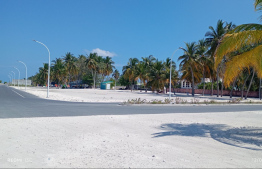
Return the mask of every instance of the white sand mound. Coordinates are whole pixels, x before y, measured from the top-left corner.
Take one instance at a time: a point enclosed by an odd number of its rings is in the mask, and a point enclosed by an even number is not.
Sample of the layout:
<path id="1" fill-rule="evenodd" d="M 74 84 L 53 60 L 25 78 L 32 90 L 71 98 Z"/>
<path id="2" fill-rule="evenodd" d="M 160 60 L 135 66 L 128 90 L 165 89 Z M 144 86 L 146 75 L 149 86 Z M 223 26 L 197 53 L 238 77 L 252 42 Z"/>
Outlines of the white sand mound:
<path id="1" fill-rule="evenodd" d="M 100 116 L 72 117 L 0 119 L 1 128 L 0 133 L 0 167 L 45 167 L 96 168 L 178 168 L 176 167 L 215 168 L 229 167 L 238 168 L 261 168 L 262 149 L 261 144 L 262 122 L 261 124 L 262 112 L 239 112 L 230 113 L 225 113 L 172 114 L 148 115 L 130 115 L 120 116 L 116 115 Z"/>

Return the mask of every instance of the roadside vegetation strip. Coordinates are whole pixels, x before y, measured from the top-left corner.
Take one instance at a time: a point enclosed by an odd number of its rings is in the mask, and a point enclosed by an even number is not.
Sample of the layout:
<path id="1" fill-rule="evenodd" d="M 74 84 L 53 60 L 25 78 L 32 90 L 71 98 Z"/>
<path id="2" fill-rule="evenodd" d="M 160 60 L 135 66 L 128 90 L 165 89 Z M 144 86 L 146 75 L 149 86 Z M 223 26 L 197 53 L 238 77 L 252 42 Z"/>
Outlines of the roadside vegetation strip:
<path id="1" fill-rule="evenodd" d="M 194 98 L 189 101 L 187 99 L 183 99 L 178 97 L 177 98 L 169 100 L 167 97 L 165 100 L 160 100 L 154 99 L 150 101 L 148 101 L 145 99 L 138 98 L 129 100 L 122 103 L 122 105 L 139 104 L 176 104 L 174 105 L 183 104 L 203 104 L 201 105 L 217 104 L 221 105 L 228 104 L 262 104 L 261 102 L 255 102 L 250 100 L 248 101 L 242 101 L 242 99 L 240 98 L 234 98 L 225 102 L 219 102 L 215 100 L 206 100 L 200 101 L 200 99 Z"/>
<path id="2" fill-rule="evenodd" d="M 22 98 L 26 98 L 17 92 L 13 90 L 12 91 L 14 92 L 18 95 L 22 97 Z"/>

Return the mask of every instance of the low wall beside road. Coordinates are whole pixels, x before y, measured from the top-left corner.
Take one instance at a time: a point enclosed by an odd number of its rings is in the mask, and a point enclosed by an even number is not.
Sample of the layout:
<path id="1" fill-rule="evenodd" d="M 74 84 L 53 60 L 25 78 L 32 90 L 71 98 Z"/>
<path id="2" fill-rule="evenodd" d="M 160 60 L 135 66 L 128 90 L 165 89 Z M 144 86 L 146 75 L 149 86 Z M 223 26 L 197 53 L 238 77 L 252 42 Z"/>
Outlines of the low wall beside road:
<path id="1" fill-rule="evenodd" d="M 181 93 L 187 93 L 192 94 L 192 89 L 178 88 L 174 89 L 171 89 L 172 92 Z M 257 91 L 249 91 L 248 96 L 248 97 L 252 97 L 257 98 L 259 97 L 259 92 Z M 223 90 L 223 96 L 230 96 L 230 90 Z M 232 95 L 235 96 L 241 96 L 241 91 L 233 91 Z M 195 89 L 195 94 L 201 94 L 203 93 L 203 89 Z M 206 89 L 204 94 L 209 95 L 211 95 L 211 90 L 208 90 Z M 213 91 L 213 95 L 216 95 L 217 94 L 217 90 L 215 88 Z M 219 90 L 219 94 L 221 95 L 221 90 Z M 246 95 L 246 91 L 244 91 L 244 96 Z M 169 91 L 169 89 L 166 90 Z"/>

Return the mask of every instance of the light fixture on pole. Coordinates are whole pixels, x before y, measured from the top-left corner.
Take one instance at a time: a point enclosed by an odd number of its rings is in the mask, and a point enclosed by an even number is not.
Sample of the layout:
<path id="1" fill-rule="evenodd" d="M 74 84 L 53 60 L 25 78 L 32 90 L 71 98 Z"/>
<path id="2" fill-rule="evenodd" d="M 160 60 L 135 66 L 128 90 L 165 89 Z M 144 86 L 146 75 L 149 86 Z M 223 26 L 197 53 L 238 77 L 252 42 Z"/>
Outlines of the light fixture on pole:
<path id="1" fill-rule="evenodd" d="M 169 86 L 169 102 L 171 99 L 171 78 L 172 74 L 171 76 L 172 72 L 172 59 L 175 53 L 180 49 L 182 49 L 182 47 L 180 47 L 174 51 L 171 57 L 170 64 L 170 73 Z"/>
<path id="2" fill-rule="evenodd" d="M 14 83 L 14 87 L 15 85 L 15 72 L 14 71 L 10 71 L 14 74 L 14 79 L 13 77 Z"/>
<path id="3" fill-rule="evenodd" d="M 19 84 L 20 76 L 20 72 L 18 68 L 14 67 L 18 72 L 19 73 L 18 82 L 18 87 L 19 89 Z"/>
<path id="4" fill-rule="evenodd" d="M 48 69 L 48 80 L 47 93 L 47 98 L 49 98 L 49 88 L 50 74 L 50 52 L 46 45 L 41 42 L 34 40 L 32 41 L 34 41 L 41 44 L 42 45 L 46 48 L 49 54 L 49 58 Z"/>
<path id="5" fill-rule="evenodd" d="M 26 79 L 25 84 L 25 91 L 27 91 L 27 67 L 25 63 L 21 61 L 17 61 L 21 63 L 25 66 L 26 70 L 26 78 L 25 81 Z"/>

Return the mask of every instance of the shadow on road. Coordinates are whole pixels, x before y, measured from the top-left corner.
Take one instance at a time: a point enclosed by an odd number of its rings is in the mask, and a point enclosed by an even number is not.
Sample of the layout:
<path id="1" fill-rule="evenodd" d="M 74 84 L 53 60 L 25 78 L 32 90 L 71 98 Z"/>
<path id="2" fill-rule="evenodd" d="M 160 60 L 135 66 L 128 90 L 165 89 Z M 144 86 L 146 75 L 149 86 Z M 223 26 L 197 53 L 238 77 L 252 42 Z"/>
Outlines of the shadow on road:
<path id="1" fill-rule="evenodd" d="M 210 137 L 219 142 L 225 144 L 241 148 L 245 148 L 246 149 L 262 151 L 262 128 L 252 127 L 247 127 L 233 128 L 227 125 L 221 124 L 200 124 L 196 123 L 190 124 L 182 124 L 171 123 L 167 124 L 162 124 L 159 128 L 165 132 L 161 132 L 152 134 L 153 138 L 171 136 L 177 136 L 200 137 Z"/>

